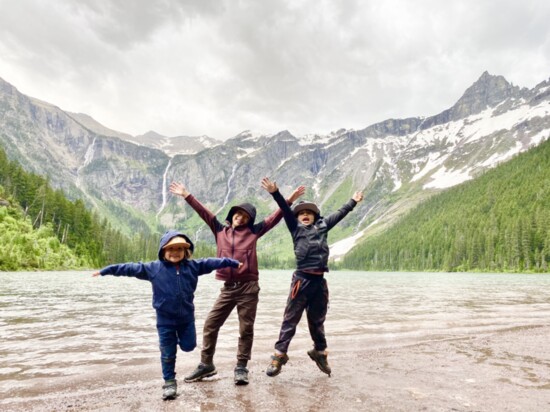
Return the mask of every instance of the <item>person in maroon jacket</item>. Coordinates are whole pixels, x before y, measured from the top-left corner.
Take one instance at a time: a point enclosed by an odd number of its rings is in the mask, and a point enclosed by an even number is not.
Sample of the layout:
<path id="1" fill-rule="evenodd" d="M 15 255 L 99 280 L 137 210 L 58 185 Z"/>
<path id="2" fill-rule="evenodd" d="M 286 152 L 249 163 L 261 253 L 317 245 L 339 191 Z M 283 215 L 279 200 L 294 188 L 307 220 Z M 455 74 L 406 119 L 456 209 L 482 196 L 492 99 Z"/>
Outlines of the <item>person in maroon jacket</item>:
<path id="1" fill-rule="evenodd" d="M 248 373 L 247 364 L 251 357 L 255 320 L 260 288 L 258 282 L 259 275 L 256 248 L 257 240 L 278 224 L 284 215 L 279 208 L 261 222 L 255 224 L 256 208 L 247 202 L 231 207 L 223 224 L 180 183 L 173 182 L 170 186 L 170 193 L 183 197 L 212 230 L 216 240 L 218 257 L 231 257 L 243 263 L 239 269 L 221 269 L 216 272 L 215 278 L 225 282 L 220 294 L 208 315 L 203 328 L 203 345 L 201 355 L 201 361 L 195 370 L 185 378 L 185 382 L 195 382 L 214 375 L 217 373 L 213 360 L 219 331 L 234 308 L 237 307 L 239 322 L 239 339 L 237 357 L 237 364 L 234 371 L 235 385 L 248 385 Z M 305 192 L 305 186 L 298 186 L 287 201 L 290 205 Z"/>

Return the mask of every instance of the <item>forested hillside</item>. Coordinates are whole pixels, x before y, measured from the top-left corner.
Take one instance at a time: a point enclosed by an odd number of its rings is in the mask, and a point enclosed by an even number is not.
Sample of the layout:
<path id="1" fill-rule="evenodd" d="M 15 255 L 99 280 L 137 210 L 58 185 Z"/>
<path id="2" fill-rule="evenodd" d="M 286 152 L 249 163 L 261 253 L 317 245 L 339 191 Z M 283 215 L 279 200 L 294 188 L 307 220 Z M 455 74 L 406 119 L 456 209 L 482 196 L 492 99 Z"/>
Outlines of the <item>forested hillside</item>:
<path id="1" fill-rule="evenodd" d="M 0 271 L 47 269 L 72 269 L 92 266 L 87 258 L 80 258 L 66 245 L 61 243 L 53 231 L 51 223 L 44 225 L 37 229 L 33 228 L 31 220 L 24 217 L 20 209 L 10 206 L 6 199 L 0 199 Z M 0 186 L 0 198 L 4 192 Z"/>
<path id="2" fill-rule="evenodd" d="M 66 199 L 61 191 L 52 189 L 46 179 L 24 171 L 17 163 L 8 160 L 4 151 L 0 148 L 0 198 L 6 199 L 0 207 L 0 227 L 2 250 L 0 254 L 0 270 L 53 269 L 83 267 L 99 267 L 107 263 L 156 258 L 159 234 L 145 236 L 139 233 L 130 239 L 110 227 L 107 222 L 85 208 L 84 203 L 79 200 L 72 202 Z"/>
<path id="3" fill-rule="evenodd" d="M 400 221 L 385 232 L 362 243 L 344 258 L 342 267 L 365 270 L 447 271 L 475 271 L 548 272 L 550 260 L 550 141 L 547 141 L 486 173 L 473 181 L 464 183 L 431 198 L 417 207 Z"/>

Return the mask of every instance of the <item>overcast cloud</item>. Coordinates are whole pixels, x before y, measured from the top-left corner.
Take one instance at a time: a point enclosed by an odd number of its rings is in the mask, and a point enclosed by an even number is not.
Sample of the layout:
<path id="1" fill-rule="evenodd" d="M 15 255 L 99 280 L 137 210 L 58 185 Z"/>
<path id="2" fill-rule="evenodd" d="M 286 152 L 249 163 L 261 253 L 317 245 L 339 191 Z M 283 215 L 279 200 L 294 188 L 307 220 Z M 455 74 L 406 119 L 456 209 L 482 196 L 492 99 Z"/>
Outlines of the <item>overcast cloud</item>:
<path id="1" fill-rule="evenodd" d="M 22 93 L 50 102 L 68 111 L 86 113 L 107 127 L 135 135 L 152 130 L 167 136 L 204 134 L 224 140 L 246 130 L 270 134 L 286 129 L 296 135 L 328 133 L 341 128 L 361 129 L 386 119 L 433 115 L 451 106 L 484 71 L 503 76 L 515 85 L 530 88 L 550 77 L 550 2 L 546 0 L 465 0 L 444 2 L 440 0 L 291 0 L 285 1 L 215 0 L 0 0 L 0 77 L 17 87 Z"/>

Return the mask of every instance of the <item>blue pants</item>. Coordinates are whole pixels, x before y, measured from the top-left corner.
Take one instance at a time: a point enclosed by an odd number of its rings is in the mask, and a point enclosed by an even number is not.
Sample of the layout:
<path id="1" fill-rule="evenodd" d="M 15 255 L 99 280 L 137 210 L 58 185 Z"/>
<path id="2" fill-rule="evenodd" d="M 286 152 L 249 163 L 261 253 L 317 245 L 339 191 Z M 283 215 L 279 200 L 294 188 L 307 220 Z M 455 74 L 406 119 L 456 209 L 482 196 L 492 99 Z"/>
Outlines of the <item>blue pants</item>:
<path id="1" fill-rule="evenodd" d="M 278 340 L 275 345 L 275 349 L 283 353 L 286 353 L 305 309 L 306 310 L 309 332 L 314 344 L 314 348 L 319 351 L 323 351 L 327 348 L 327 344 L 325 336 L 324 324 L 328 310 L 329 294 L 327 283 L 325 278 L 321 276 L 304 274 L 295 272 L 293 276 L 289 295 L 286 306 Z"/>
<path id="2" fill-rule="evenodd" d="M 193 322 L 184 325 L 170 326 L 161 326 L 157 325 L 157 329 L 159 337 L 159 344 L 161 355 L 161 361 L 163 377 L 165 381 L 175 379 L 175 369 L 177 349 L 178 345 L 183 352 L 191 352 L 196 346 L 196 334 L 195 323 Z"/>

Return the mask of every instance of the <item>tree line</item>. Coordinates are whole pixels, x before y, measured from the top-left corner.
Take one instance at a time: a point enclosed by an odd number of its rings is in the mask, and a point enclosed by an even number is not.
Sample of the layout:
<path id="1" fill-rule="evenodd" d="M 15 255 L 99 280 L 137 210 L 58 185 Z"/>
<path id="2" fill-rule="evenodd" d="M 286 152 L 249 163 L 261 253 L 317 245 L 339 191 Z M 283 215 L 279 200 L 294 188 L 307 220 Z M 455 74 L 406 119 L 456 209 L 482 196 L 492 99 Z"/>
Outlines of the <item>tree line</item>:
<path id="1" fill-rule="evenodd" d="M 342 262 L 331 267 L 364 270 L 423 271 L 473 271 L 548 272 L 550 260 L 550 140 L 485 173 L 476 179 L 462 184 L 432 197 L 417 207 L 386 231 L 361 243 L 345 256 Z M 142 231 L 129 238 L 95 212 L 88 210 L 82 200 L 69 201 L 61 190 L 53 190 L 47 179 L 25 171 L 18 163 L 9 160 L 5 152 L 0 148 L 0 250 L 0 270 L 43 269 L 98 267 L 117 262 L 155 260 L 157 256 L 160 233 Z M 289 269 L 294 268 L 294 258 L 274 254 L 260 248 L 258 252 L 260 268 Z M 194 257 L 216 256 L 215 245 L 198 241 Z"/>
<path id="2" fill-rule="evenodd" d="M 45 178 L 26 171 L 16 162 L 9 160 L 4 150 L 0 146 L 0 246 L 0 271 L 98 268 L 113 263 L 135 261 L 148 261 L 157 259 L 159 241 L 164 228 L 159 227 L 160 232 L 156 233 L 143 227 L 131 237 L 114 228 L 105 218 L 101 218 L 96 212 L 90 211 L 82 200 L 69 201 L 61 190 L 54 190 Z M 216 249 L 213 243 L 195 242 L 194 258 L 216 256 Z M 275 264 L 268 255 L 265 260 L 266 264 Z"/>
<path id="3" fill-rule="evenodd" d="M 478 177 L 430 198 L 413 210 L 385 232 L 367 240 L 356 247 L 343 260 L 341 267 L 365 270 L 420 271 L 548 272 L 550 260 L 550 140 L 491 170 Z"/>
<path id="4" fill-rule="evenodd" d="M 2 239 L 3 249 L 11 251 L 2 255 L 0 262 L 0 270 L 71 268 L 80 267 L 100 267 L 108 263 L 130 261 L 155 259 L 157 254 L 159 234 L 141 232 L 130 238 L 111 226 L 107 220 L 87 209 L 82 200 L 69 201 L 61 190 L 54 190 L 45 178 L 25 171 L 17 162 L 9 160 L 4 150 L 0 149 L 0 197 L 5 199 L 1 221 L 5 225 Z M 57 253 L 68 259 L 66 263 L 53 259 L 47 265 L 43 259 L 37 258 L 40 252 L 29 246 L 15 247 L 12 239 L 20 239 L 21 233 L 26 233 L 26 240 L 20 242 L 37 245 L 41 237 L 56 238 L 61 248 L 49 251 L 52 257 Z M 72 251 L 73 258 L 67 255 L 66 251 Z"/>

